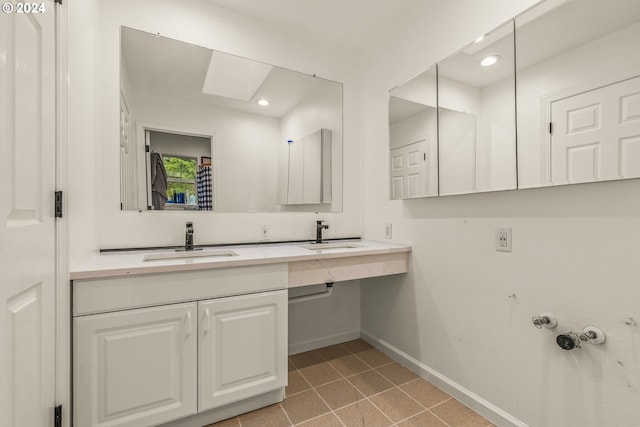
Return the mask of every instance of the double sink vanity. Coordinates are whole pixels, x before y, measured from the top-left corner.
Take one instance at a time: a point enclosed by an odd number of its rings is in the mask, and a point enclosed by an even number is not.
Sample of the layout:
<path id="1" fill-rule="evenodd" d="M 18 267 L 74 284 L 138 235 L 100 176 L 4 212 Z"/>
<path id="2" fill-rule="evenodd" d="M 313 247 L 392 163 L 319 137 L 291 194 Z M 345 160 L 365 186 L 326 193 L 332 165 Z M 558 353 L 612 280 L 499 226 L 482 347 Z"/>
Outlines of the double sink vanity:
<path id="1" fill-rule="evenodd" d="M 167 249 L 161 250 L 102 253 L 72 271 L 72 295 L 74 426 L 148 426 L 152 425 L 201 426 L 281 401 L 287 381 L 288 288 L 395 274 L 406 272 L 410 246 L 359 240 L 335 240 L 322 243 L 303 242 L 207 247 L 192 251 Z"/>

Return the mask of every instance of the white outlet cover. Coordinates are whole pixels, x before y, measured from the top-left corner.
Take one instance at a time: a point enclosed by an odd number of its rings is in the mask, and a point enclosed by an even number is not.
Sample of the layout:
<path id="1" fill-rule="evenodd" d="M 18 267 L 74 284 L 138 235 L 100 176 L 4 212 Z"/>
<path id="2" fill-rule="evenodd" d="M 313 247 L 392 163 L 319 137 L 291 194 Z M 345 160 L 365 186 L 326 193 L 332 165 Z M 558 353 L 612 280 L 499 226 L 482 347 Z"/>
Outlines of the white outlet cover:
<path id="1" fill-rule="evenodd" d="M 260 241 L 268 241 L 270 238 L 270 227 L 267 225 L 261 225 L 260 228 Z"/>
<path id="2" fill-rule="evenodd" d="M 511 227 L 496 227 L 495 232 L 495 247 L 496 251 L 508 252 L 512 252 L 512 231 Z"/>

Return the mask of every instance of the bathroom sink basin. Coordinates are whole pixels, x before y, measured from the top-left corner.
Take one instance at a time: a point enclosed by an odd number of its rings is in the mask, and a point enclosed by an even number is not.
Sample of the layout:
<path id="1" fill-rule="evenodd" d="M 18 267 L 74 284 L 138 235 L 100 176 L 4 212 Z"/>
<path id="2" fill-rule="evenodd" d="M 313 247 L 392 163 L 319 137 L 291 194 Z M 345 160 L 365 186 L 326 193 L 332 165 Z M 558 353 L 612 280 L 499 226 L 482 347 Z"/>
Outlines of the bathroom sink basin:
<path id="1" fill-rule="evenodd" d="M 360 244 L 355 243 L 343 242 L 338 242 L 334 243 L 315 243 L 299 246 L 302 248 L 310 250 L 318 250 L 339 249 L 361 248 L 365 246 Z"/>
<path id="2" fill-rule="evenodd" d="M 180 251 L 176 250 L 171 252 L 154 253 L 146 254 L 142 261 L 170 260 L 171 259 L 188 259 L 208 257 L 224 257 L 239 256 L 236 252 L 229 250 L 208 250 Z"/>

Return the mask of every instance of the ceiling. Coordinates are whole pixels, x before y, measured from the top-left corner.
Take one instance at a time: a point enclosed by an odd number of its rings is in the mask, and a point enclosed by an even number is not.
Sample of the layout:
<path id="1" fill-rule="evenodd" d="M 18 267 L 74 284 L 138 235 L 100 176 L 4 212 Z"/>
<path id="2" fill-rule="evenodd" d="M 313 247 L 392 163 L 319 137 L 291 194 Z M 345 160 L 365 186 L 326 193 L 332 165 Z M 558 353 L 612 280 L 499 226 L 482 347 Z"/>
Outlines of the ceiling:
<path id="1" fill-rule="evenodd" d="M 381 34 L 397 19 L 424 0 L 267 0 L 208 0 L 213 3 L 246 15 L 252 16 L 274 24 L 302 32 L 311 36 L 358 51 L 364 50 L 373 38 Z"/>
<path id="2" fill-rule="evenodd" d="M 231 96 L 227 94 L 216 95 L 212 91 L 207 92 L 204 87 L 214 50 L 133 29 L 122 26 L 122 65 L 133 92 L 139 95 L 162 97 L 189 103 L 196 103 L 221 107 L 276 118 L 281 117 L 308 97 L 320 91 L 335 93 L 342 93 L 341 84 L 279 67 L 266 67 L 270 70 L 258 85 L 250 90 L 249 98 Z M 230 69 L 220 86 L 231 86 L 245 67 L 266 66 L 255 61 L 216 51 L 216 55 L 232 59 L 235 68 Z M 260 107 L 256 102 L 260 98 L 268 99 L 271 103 L 267 108 Z"/>

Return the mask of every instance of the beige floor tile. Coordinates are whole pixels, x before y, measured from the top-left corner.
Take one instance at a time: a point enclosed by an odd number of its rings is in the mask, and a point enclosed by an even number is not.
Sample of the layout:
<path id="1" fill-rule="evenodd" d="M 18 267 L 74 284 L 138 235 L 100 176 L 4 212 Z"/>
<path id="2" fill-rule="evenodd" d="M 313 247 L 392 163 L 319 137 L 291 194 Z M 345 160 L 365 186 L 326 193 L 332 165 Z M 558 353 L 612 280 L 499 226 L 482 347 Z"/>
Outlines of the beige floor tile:
<path id="1" fill-rule="evenodd" d="M 297 424 L 311 419 L 331 411 L 314 390 L 309 390 L 286 398 L 281 404 L 293 424 Z"/>
<path id="2" fill-rule="evenodd" d="M 291 424 L 280 404 L 276 404 L 254 411 L 250 412 L 239 417 L 242 427 L 263 427 L 267 426 L 274 427 L 289 427 Z"/>
<path id="3" fill-rule="evenodd" d="M 310 420 L 298 425 L 298 426 L 303 427 L 343 427 L 343 425 L 337 417 L 337 416 L 332 413 L 328 413 L 317 418 Z"/>
<path id="4" fill-rule="evenodd" d="M 301 369 L 310 366 L 325 362 L 324 359 L 314 350 L 306 352 L 297 354 L 289 356 L 289 360 L 294 364 L 297 369 Z"/>
<path id="5" fill-rule="evenodd" d="M 398 424 L 399 427 L 447 427 L 447 425 L 445 424 L 431 413 L 429 411 L 425 411 L 406 420 Z"/>
<path id="6" fill-rule="evenodd" d="M 305 368 L 298 370 L 310 384 L 314 387 L 316 387 L 342 378 L 342 375 L 337 372 L 328 362 L 322 362 L 324 363 L 309 366 Z"/>
<path id="7" fill-rule="evenodd" d="M 430 409 L 432 412 L 448 424 L 457 427 L 485 427 L 490 424 L 490 422 L 461 403 L 454 399 L 451 399 Z"/>
<path id="8" fill-rule="evenodd" d="M 341 344 L 346 348 L 346 349 L 352 353 L 358 353 L 373 348 L 371 345 L 360 339 L 356 339 L 358 340 L 354 340 L 347 342 Z"/>
<path id="9" fill-rule="evenodd" d="M 288 360 L 288 371 L 291 371 L 296 369 L 296 368 L 290 358 Z"/>
<path id="10" fill-rule="evenodd" d="M 367 400 L 363 400 L 361 401 L 335 411 L 336 414 L 345 425 L 347 427 L 388 427 L 393 423 Z"/>
<path id="11" fill-rule="evenodd" d="M 425 408 L 418 404 L 406 394 L 396 387 L 370 398 L 373 404 L 378 408 L 394 422 L 398 422 L 424 411 Z"/>
<path id="12" fill-rule="evenodd" d="M 394 384 L 397 385 L 401 385 L 418 378 L 416 374 L 404 367 L 394 362 L 394 363 L 382 366 L 376 369 L 378 372 Z"/>
<path id="13" fill-rule="evenodd" d="M 327 361 L 333 360 L 351 354 L 345 347 L 339 344 L 318 349 L 316 350 L 323 359 Z"/>
<path id="14" fill-rule="evenodd" d="M 364 398 L 364 396 L 349 382 L 345 379 L 321 386 L 315 389 L 328 405 L 331 409 L 335 409 L 343 407 L 353 403 Z"/>
<path id="15" fill-rule="evenodd" d="M 206 427 L 240 427 L 238 417 L 234 417 L 226 420 L 220 421 L 216 423 L 205 426 Z"/>
<path id="16" fill-rule="evenodd" d="M 448 394 L 426 381 L 422 379 L 415 380 L 399 387 L 406 392 L 418 402 L 427 408 L 430 408 L 452 398 Z"/>
<path id="17" fill-rule="evenodd" d="M 393 387 L 393 384 L 376 372 L 372 370 L 350 377 L 349 380 L 358 390 L 366 396 L 370 396 L 387 390 Z"/>
<path id="18" fill-rule="evenodd" d="M 311 388 L 310 384 L 309 384 L 298 370 L 289 371 L 288 376 L 288 385 L 285 389 L 285 395 L 288 396 L 307 390 Z"/>
<path id="19" fill-rule="evenodd" d="M 373 368 L 377 367 L 393 362 L 393 360 L 376 349 L 371 349 L 367 350 L 357 353 L 357 357 L 361 359 Z"/>
<path id="20" fill-rule="evenodd" d="M 329 362 L 339 373 L 346 377 L 360 373 L 366 371 L 371 368 L 361 360 L 351 353 L 350 355 L 338 358 L 333 360 Z"/>

